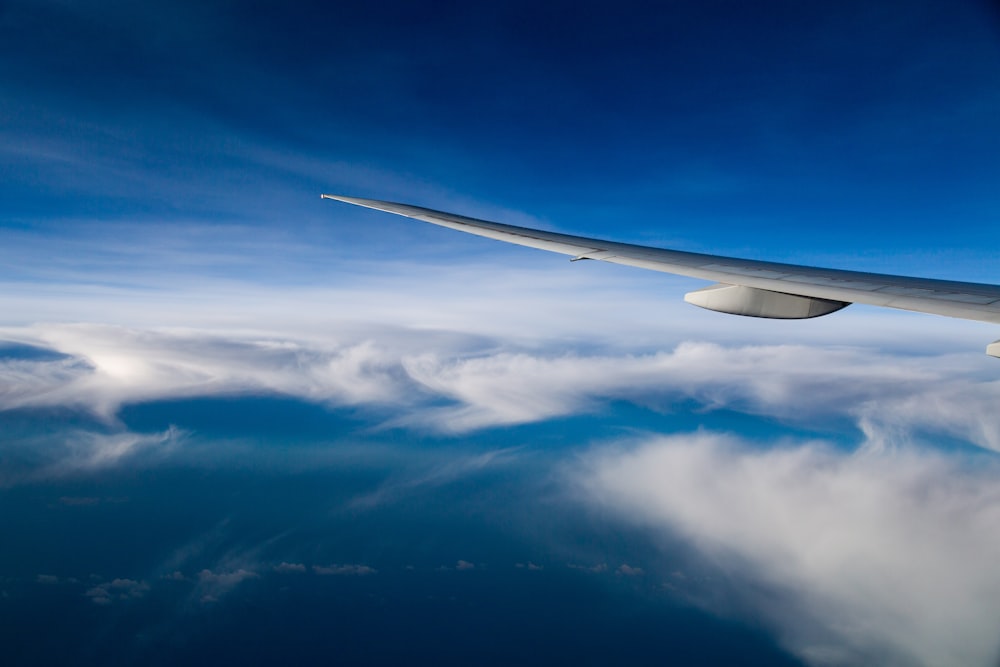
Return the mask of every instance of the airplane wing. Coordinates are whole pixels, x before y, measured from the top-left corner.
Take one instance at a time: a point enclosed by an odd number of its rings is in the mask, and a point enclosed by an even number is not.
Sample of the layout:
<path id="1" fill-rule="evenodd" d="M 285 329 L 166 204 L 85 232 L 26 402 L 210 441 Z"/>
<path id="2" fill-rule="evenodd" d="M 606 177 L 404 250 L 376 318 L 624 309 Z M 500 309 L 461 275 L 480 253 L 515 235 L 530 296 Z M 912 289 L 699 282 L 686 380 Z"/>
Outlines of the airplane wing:
<path id="1" fill-rule="evenodd" d="M 805 319 L 829 314 L 854 303 L 865 304 L 1000 324 L 1000 285 L 981 284 L 812 267 L 656 248 L 576 236 L 492 222 L 400 203 L 325 194 L 321 197 L 404 216 L 476 235 L 572 256 L 572 260 L 599 260 L 713 281 L 717 284 L 686 294 L 685 301 L 704 308 L 737 315 L 781 319 Z M 987 354 L 1000 358 L 1000 340 L 987 346 Z"/>

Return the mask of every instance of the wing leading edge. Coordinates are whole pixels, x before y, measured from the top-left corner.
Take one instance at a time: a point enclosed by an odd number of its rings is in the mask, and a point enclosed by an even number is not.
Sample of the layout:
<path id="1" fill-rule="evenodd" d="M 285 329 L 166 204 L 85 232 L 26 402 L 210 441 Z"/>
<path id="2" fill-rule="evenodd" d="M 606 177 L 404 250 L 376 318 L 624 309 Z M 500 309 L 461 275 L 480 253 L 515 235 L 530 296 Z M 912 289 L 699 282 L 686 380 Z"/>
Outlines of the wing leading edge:
<path id="1" fill-rule="evenodd" d="M 689 293 L 684 300 L 699 306 L 734 314 L 783 319 L 799 319 L 826 315 L 853 303 L 872 305 L 1000 324 L 1000 285 L 971 283 L 812 267 L 648 247 L 552 232 L 487 221 L 410 205 L 376 200 L 323 194 L 322 197 L 404 216 L 476 235 L 572 256 L 572 260 L 598 260 L 713 281 L 719 284 Z M 987 354 L 1000 357 L 1000 340 L 987 347 Z"/>

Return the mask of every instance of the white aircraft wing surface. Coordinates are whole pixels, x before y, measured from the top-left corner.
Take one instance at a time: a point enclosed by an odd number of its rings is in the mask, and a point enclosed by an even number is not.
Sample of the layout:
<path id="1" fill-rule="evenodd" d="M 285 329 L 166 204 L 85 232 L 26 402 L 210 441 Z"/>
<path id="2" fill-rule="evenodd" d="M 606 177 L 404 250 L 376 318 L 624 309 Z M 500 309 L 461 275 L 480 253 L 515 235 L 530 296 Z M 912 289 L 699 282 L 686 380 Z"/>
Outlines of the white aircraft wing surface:
<path id="1" fill-rule="evenodd" d="M 854 302 L 1000 324 L 1000 285 L 981 284 L 812 267 L 656 248 L 576 236 L 486 221 L 411 205 L 375 200 L 323 194 L 322 197 L 404 216 L 485 237 L 572 256 L 574 260 L 599 260 L 713 281 L 717 284 L 686 294 L 685 300 L 695 305 L 731 314 L 782 319 L 803 319 L 829 314 Z M 1000 357 L 1000 340 L 987 347 L 987 354 Z"/>

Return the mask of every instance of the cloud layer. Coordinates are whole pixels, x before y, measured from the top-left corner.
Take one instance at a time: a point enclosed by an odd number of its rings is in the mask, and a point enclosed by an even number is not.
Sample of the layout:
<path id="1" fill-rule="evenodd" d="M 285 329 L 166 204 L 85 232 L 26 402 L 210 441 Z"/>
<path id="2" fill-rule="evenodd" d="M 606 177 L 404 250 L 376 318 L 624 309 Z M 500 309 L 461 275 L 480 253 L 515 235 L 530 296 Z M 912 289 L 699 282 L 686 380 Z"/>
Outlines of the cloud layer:
<path id="1" fill-rule="evenodd" d="M 174 428 L 164 433 L 133 434 L 114 424 L 123 404 L 184 397 L 277 394 L 334 407 L 359 406 L 372 411 L 370 424 L 450 434 L 601 412 L 620 400 L 660 412 L 696 410 L 710 423 L 713 410 L 735 411 L 814 431 L 847 434 L 835 443 L 758 440 L 710 432 L 641 439 L 640 445 L 599 447 L 572 481 L 586 489 L 589 500 L 660 535 L 681 535 L 711 566 L 726 573 L 727 595 L 671 580 L 671 589 L 718 613 L 766 620 L 789 648 L 813 664 L 986 664 L 995 657 L 1000 594 L 1000 494 L 996 490 L 1000 387 L 987 358 L 962 354 L 888 354 L 874 347 L 684 342 L 663 351 L 580 345 L 566 348 L 540 337 L 534 344 L 510 344 L 475 333 L 382 326 L 346 327 L 325 337 L 193 330 L 157 330 L 88 324 L 7 327 L 4 338 L 36 349 L 15 348 L 0 361 L 0 410 L 67 408 L 93 413 L 108 424 L 105 431 L 65 433 L 46 461 L 46 473 L 85 472 L 184 447 L 189 434 Z M 399 492 L 399 484 L 436 484 L 504 458 L 505 449 L 403 483 L 390 481 L 358 502 L 371 506 Z M 198 574 L 199 599 L 210 601 L 254 576 L 256 571 L 235 565 Z M 144 589 L 114 583 L 93 587 L 92 599 L 100 605 Z M 655 573 L 646 563 L 617 568 L 618 575 L 648 579 Z M 317 565 L 318 574 L 366 574 L 358 565 Z"/>
<path id="2" fill-rule="evenodd" d="M 992 456 L 976 459 L 977 467 L 944 454 L 910 449 L 841 451 L 816 443 L 788 442 L 766 449 L 731 436 L 706 432 L 648 440 L 636 445 L 599 450 L 589 460 L 581 479 L 593 503 L 608 507 L 655 532 L 682 535 L 713 568 L 736 581 L 728 602 L 692 588 L 690 598 L 723 614 L 747 614 L 771 624 L 788 647 L 813 664 L 993 665 L 1000 651 L 1000 569 L 1000 493 L 996 481 L 1000 466 Z"/>
<path id="3" fill-rule="evenodd" d="M 0 333 L 0 412 L 63 409 L 91 415 L 102 423 L 3 443 L 9 461 L 28 459 L 26 474 L 8 467 L 0 481 L 8 483 L 157 461 L 196 442 L 199 435 L 174 427 L 158 433 L 131 433 L 117 419 L 124 405 L 171 399 L 255 395 L 284 396 L 334 408 L 360 408 L 371 431 L 389 427 L 440 435 L 465 435 L 486 429 L 605 413 L 621 401 L 658 413 L 692 412 L 710 426 L 717 411 L 732 412 L 830 436 L 827 444 L 790 440 L 776 443 L 708 432 L 598 450 L 571 483 L 587 488 L 591 500 L 658 535 L 680 535 L 712 566 L 726 573 L 726 596 L 672 579 L 670 588 L 721 614 L 766 620 L 789 648 L 814 664 L 984 664 L 994 658 L 1000 584 L 991 566 L 1000 554 L 1000 500 L 990 486 L 998 471 L 992 453 L 1000 451 L 1000 387 L 993 363 L 978 350 L 976 326 L 923 317 L 927 326 L 914 334 L 911 317 L 862 310 L 815 325 L 734 321 L 667 303 L 641 289 L 630 303 L 609 305 L 595 321 L 592 304 L 565 296 L 586 294 L 599 272 L 583 278 L 541 270 L 503 288 L 486 285 L 476 269 L 457 281 L 443 274 L 413 282 L 397 264 L 388 285 L 357 283 L 328 290 L 255 293 L 244 284 L 234 287 L 225 309 L 215 297 L 201 302 L 182 285 L 153 307 L 144 302 L 155 290 L 88 291 L 80 303 L 36 285 L 17 298 L 33 302 L 26 312 L 84 314 L 100 302 L 110 323 L 9 323 Z M 500 449 L 460 459 L 412 478 L 392 479 L 357 499 L 352 508 L 375 506 L 419 486 L 442 484 L 510 458 L 510 450 Z M 198 572 L 198 600 L 213 601 L 255 579 L 257 570 L 237 562 Z M 146 591 L 123 581 L 91 586 L 97 605 Z M 654 582 L 655 566 L 631 563 L 597 568 L 633 581 Z M 364 574 L 361 566 L 319 563 L 311 574 Z M 338 303 L 347 316 L 322 310 L 325 303 Z M 279 572 L 302 571 L 295 563 L 282 563 Z M 548 282 L 550 290 L 531 290 L 531 282 Z M 191 319 L 185 328 L 163 326 Z"/>
<path id="4" fill-rule="evenodd" d="M 382 407 L 390 423 L 439 432 L 461 433 L 495 426 L 527 423 L 599 410 L 610 401 L 624 400 L 669 413 L 680 403 L 694 401 L 705 410 L 724 408 L 778 419 L 793 424 L 814 424 L 846 419 L 855 422 L 871 444 L 892 447 L 897 433 L 942 435 L 1000 452 L 1000 415 L 993 408 L 1000 396 L 1000 384 L 986 358 L 967 355 L 914 356 L 890 355 L 874 349 L 785 345 L 728 346 L 704 342 L 681 343 L 669 351 L 650 352 L 566 350 L 551 347 L 519 348 L 469 334 L 373 328 L 363 332 L 332 333 L 326 341 L 185 331 L 153 331 L 102 325 L 38 325 L 5 331 L 8 338 L 38 346 L 59 355 L 0 359 L 0 409 L 72 407 L 112 420 L 122 404 L 174 398 L 248 394 L 280 394 L 327 405 Z"/>

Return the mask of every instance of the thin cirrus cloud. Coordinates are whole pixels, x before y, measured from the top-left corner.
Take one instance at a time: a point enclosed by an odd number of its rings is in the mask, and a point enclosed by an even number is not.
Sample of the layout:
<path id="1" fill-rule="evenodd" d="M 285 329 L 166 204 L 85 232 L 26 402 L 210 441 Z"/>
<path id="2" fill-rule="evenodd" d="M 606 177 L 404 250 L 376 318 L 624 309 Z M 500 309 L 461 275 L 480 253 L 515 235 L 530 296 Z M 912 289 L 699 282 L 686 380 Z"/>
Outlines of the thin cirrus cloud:
<path id="1" fill-rule="evenodd" d="M 0 488 L 15 485 L 89 474 L 105 469 L 139 462 L 147 466 L 157 465 L 180 451 L 188 434 L 181 429 L 171 426 L 160 432 L 134 432 L 122 429 L 115 432 L 74 427 L 57 429 L 25 437 L 9 436 L 3 444 L 4 465 L 0 471 Z M 93 505 L 103 502 L 120 502 L 115 498 L 62 497 L 59 502 L 65 505 Z"/>
<path id="2" fill-rule="evenodd" d="M 690 600 L 723 615 L 742 615 L 766 621 L 790 649 L 812 664 L 993 665 L 998 655 L 997 622 L 1000 615 L 1000 492 L 994 484 L 999 468 L 992 456 L 975 467 L 960 458 L 914 448 L 889 450 L 867 447 L 850 454 L 813 442 L 787 442 L 765 449 L 732 435 L 706 432 L 649 439 L 597 448 L 574 473 L 574 482 L 582 486 L 590 503 L 616 510 L 624 519 L 659 534 L 680 534 L 712 567 L 738 582 L 730 598 L 688 586 Z"/>

